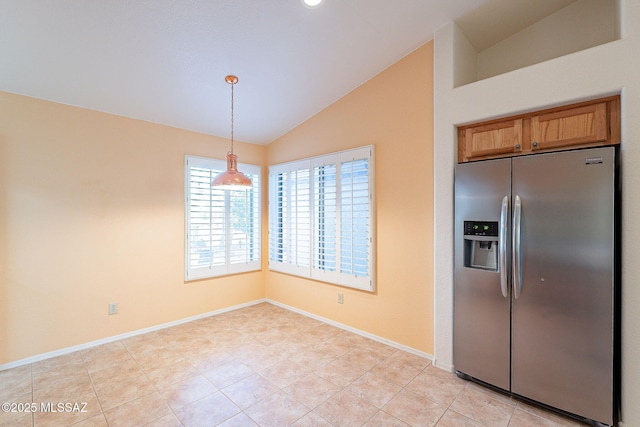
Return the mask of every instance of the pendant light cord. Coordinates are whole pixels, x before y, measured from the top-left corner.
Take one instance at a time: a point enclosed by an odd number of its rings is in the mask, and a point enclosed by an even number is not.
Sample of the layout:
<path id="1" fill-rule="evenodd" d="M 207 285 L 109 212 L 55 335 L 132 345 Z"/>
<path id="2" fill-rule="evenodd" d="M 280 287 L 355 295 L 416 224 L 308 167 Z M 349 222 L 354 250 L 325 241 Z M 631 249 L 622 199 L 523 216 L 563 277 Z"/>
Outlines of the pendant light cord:
<path id="1" fill-rule="evenodd" d="M 234 152 L 234 99 L 234 87 L 235 83 L 233 81 L 231 84 L 231 154 L 235 153 Z"/>

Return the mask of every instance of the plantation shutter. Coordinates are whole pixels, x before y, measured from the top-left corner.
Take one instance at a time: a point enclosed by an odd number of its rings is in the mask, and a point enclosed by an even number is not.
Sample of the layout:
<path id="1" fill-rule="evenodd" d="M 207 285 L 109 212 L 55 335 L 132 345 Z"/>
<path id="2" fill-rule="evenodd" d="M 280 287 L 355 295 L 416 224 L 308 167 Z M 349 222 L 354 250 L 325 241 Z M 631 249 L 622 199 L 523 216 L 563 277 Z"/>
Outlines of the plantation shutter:
<path id="1" fill-rule="evenodd" d="M 226 169 L 226 161 L 186 156 L 185 179 L 185 280 L 191 280 L 260 269 L 260 167 L 242 164 L 238 166 L 252 181 L 252 188 L 248 190 L 222 190 L 213 188 L 210 184 L 216 175 Z"/>
<path id="2" fill-rule="evenodd" d="M 269 269 L 361 289 L 374 290 L 373 269 L 373 201 L 372 146 L 313 158 L 290 163 L 271 166 L 269 174 L 270 201 L 269 220 L 270 243 L 269 248 Z"/>
<path id="3" fill-rule="evenodd" d="M 340 171 L 341 186 L 340 191 L 340 234 L 341 246 L 340 271 L 342 275 L 347 276 L 344 280 L 353 284 L 360 283 L 358 287 L 365 286 L 370 276 L 370 264 L 371 242 L 370 229 L 371 225 L 370 218 L 370 200 L 369 163 L 368 159 L 354 159 L 341 162 Z"/>
<path id="4" fill-rule="evenodd" d="M 269 215 L 269 259 L 270 263 L 284 263 L 286 259 L 286 247 L 285 242 L 287 239 L 287 232 L 288 228 L 287 223 L 288 211 L 287 182 L 288 174 L 284 171 L 270 174 L 270 181 L 269 204 L 270 208 Z"/>
<path id="5" fill-rule="evenodd" d="M 292 185 L 290 189 L 291 207 L 291 238 L 290 245 L 291 251 L 290 255 L 293 263 L 299 267 L 304 268 L 308 268 L 310 264 L 310 250 L 309 246 L 310 238 L 310 178 L 308 169 L 299 169 L 291 172 L 291 181 Z"/>
<path id="6" fill-rule="evenodd" d="M 337 171 L 338 156 L 324 156 L 312 162 L 313 168 L 314 219 L 313 224 L 313 267 L 311 274 L 314 279 L 337 283 L 338 279 L 338 219 L 337 215 L 338 203 L 337 195 L 338 191 L 337 184 L 338 180 Z"/>
<path id="7" fill-rule="evenodd" d="M 281 168 L 270 168 L 270 238 L 269 243 L 270 263 L 274 268 L 291 274 L 308 275 L 310 264 L 311 200 L 310 196 L 311 192 L 310 171 L 308 167 L 308 162 L 297 162 Z"/>
<path id="8" fill-rule="evenodd" d="M 254 190 L 250 191 L 241 190 L 228 192 L 229 202 L 230 206 L 229 225 L 231 231 L 229 249 L 230 254 L 229 259 L 229 264 L 242 264 L 252 262 L 260 259 L 260 209 L 258 191 L 259 178 L 255 175 L 250 175 Z"/>

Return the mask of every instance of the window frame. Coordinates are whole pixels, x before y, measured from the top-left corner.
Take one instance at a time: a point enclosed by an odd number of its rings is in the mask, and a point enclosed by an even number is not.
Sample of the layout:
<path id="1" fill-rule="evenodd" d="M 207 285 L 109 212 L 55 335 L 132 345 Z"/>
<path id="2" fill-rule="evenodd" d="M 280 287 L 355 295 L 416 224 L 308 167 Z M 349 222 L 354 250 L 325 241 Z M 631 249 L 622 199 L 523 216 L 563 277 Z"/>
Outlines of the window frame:
<path id="1" fill-rule="evenodd" d="M 268 180 L 269 194 L 269 216 L 268 259 L 269 270 L 303 277 L 357 289 L 374 292 L 376 287 L 375 249 L 376 245 L 375 228 L 374 147 L 370 145 L 366 146 L 269 166 Z M 367 210 L 367 276 L 343 273 L 341 263 L 344 250 L 342 240 L 343 235 L 354 236 L 353 232 L 345 234 L 341 228 L 343 218 L 341 199 L 342 195 L 341 182 L 346 174 L 341 171 L 343 165 L 366 160 Z M 309 196 L 308 236 L 304 236 L 300 241 L 308 243 L 308 261 L 300 263 L 288 256 L 285 240 L 290 239 L 292 212 L 286 210 L 292 206 L 281 206 L 279 197 L 287 196 L 287 203 L 291 205 L 291 187 L 286 187 L 287 194 L 277 194 L 283 191 L 283 186 L 275 185 L 282 182 L 284 175 L 291 181 L 291 174 L 308 176 Z M 329 215 L 335 211 L 335 222 L 329 225 L 331 232 L 335 234 L 335 239 L 329 239 L 329 243 L 335 245 L 335 252 L 329 265 L 335 264 L 335 269 L 319 268 L 317 245 L 320 239 L 325 244 L 324 234 L 320 231 L 322 226 L 327 226 L 326 217 L 323 223 L 319 216 L 321 202 L 328 202 L 329 210 L 322 212 Z M 332 166 L 335 170 L 335 184 L 330 180 L 332 199 L 320 198 L 320 191 L 315 170 Z M 280 227 L 284 221 L 283 216 L 288 216 L 288 229 L 284 230 Z"/>
<path id="2" fill-rule="evenodd" d="M 236 194 L 246 193 L 246 197 L 255 197 L 250 203 L 252 214 L 248 226 L 253 230 L 246 237 L 247 241 L 251 241 L 249 250 L 253 251 L 252 256 L 239 262 L 233 262 L 232 257 L 237 254 L 228 243 L 234 241 L 233 232 L 231 224 L 233 220 L 231 215 L 233 190 L 210 189 L 209 198 L 216 192 L 219 198 L 221 193 L 224 200 L 224 227 L 224 263 L 216 265 L 210 264 L 206 266 L 192 266 L 191 238 L 192 210 L 194 206 L 191 202 L 192 174 L 192 168 L 208 169 L 211 179 L 220 172 L 226 170 L 226 160 L 185 155 L 185 191 L 184 195 L 185 207 L 185 217 L 184 278 L 185 282 L 261 270 L 262 236 L 262 193 L 261 189 L 262 179 L 262 167 L 257 165 L 238 163 L 238 169 L 250 177 L 253 185 L 251 190 L 237 190 Z M 213 262 L 213 253 L 210 247 L 209 256 Z M 213 233 L 209 232 L 209 239 L 211 242 Z"/>

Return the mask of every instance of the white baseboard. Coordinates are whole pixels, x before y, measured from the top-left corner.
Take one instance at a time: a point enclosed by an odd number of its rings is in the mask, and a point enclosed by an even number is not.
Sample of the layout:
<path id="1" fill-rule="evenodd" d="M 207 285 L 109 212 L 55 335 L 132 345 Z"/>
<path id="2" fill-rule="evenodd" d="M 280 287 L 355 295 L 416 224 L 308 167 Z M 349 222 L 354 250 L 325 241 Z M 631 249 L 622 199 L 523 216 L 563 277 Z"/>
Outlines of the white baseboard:
<path id="1" fill-rule="evenodd" d="M 6 370 L 63 355 L 77 351 L 91 348 L 100 345 L 175 326 L 200 319 L 225 313 L 265 302 L 314 319 L 356 334 L 424 358 L 433 362 L 434 366 L 451 372 L 453 367 L 440 366 L 435 364 L 433 355 L 352 327 L 334 321 L 269 299 L 261 299 L 229 307 L 150 327 L 93 341 L 86 343 L 61 349 L 41 354 L 16 361 L 0 365 L 0 371 Z"/>
<path id="2" fill-rule="evenodd" d="M 433 355 L 427 353 L 407 346 L 378 336 L 334 321 L 296 308 L 279 302 L 268 299 L 266 299 L 266 302 L 297 313 L 331 325 L 356 334 L 373 340 L 410 353 L 427 359 L 433 362 Z"/>
<path id="3" fill-rule="evenodd" d="M 453 373 L 454 371 L 454 366 L 450 364 L 446 364 L 439 361 L 438 359 L 434 358 L 432 361 L 433 366 L 446 371 Z"/>
<path id="4" fill-rule="evenodd" d="M 113 336 L 66 348 L 45 353 L 8 363 L 0 365 L 0 371 L 6 370 L 51 358 L 82 350 L 123 339 L 155 331 L 167 328 L 200 319 L 221 314 L 255 305 L 260 303 L 267 302 L 266 298 L 253 301 L 209 312 L 174 321 Z"/>

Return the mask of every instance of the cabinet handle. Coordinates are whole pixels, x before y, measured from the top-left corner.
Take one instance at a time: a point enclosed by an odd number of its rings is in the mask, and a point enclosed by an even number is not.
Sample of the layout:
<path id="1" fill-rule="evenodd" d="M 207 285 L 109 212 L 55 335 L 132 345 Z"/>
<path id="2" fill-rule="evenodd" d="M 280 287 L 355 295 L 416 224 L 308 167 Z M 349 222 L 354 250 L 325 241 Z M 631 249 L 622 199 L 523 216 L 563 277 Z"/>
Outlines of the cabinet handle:
<path id="1" fill-rule="evenodd" d="M 515 147 L 515 151 L 519 151 L 521 150 L 521 146 L 520 144 L 516 144 Z"/>
<path id="2" fill-rule="evenodd" d="M 537 149 L 539 144 L 537 143 L 539 142 L 533 142 L 532 145 L 533 149 Z"/>

